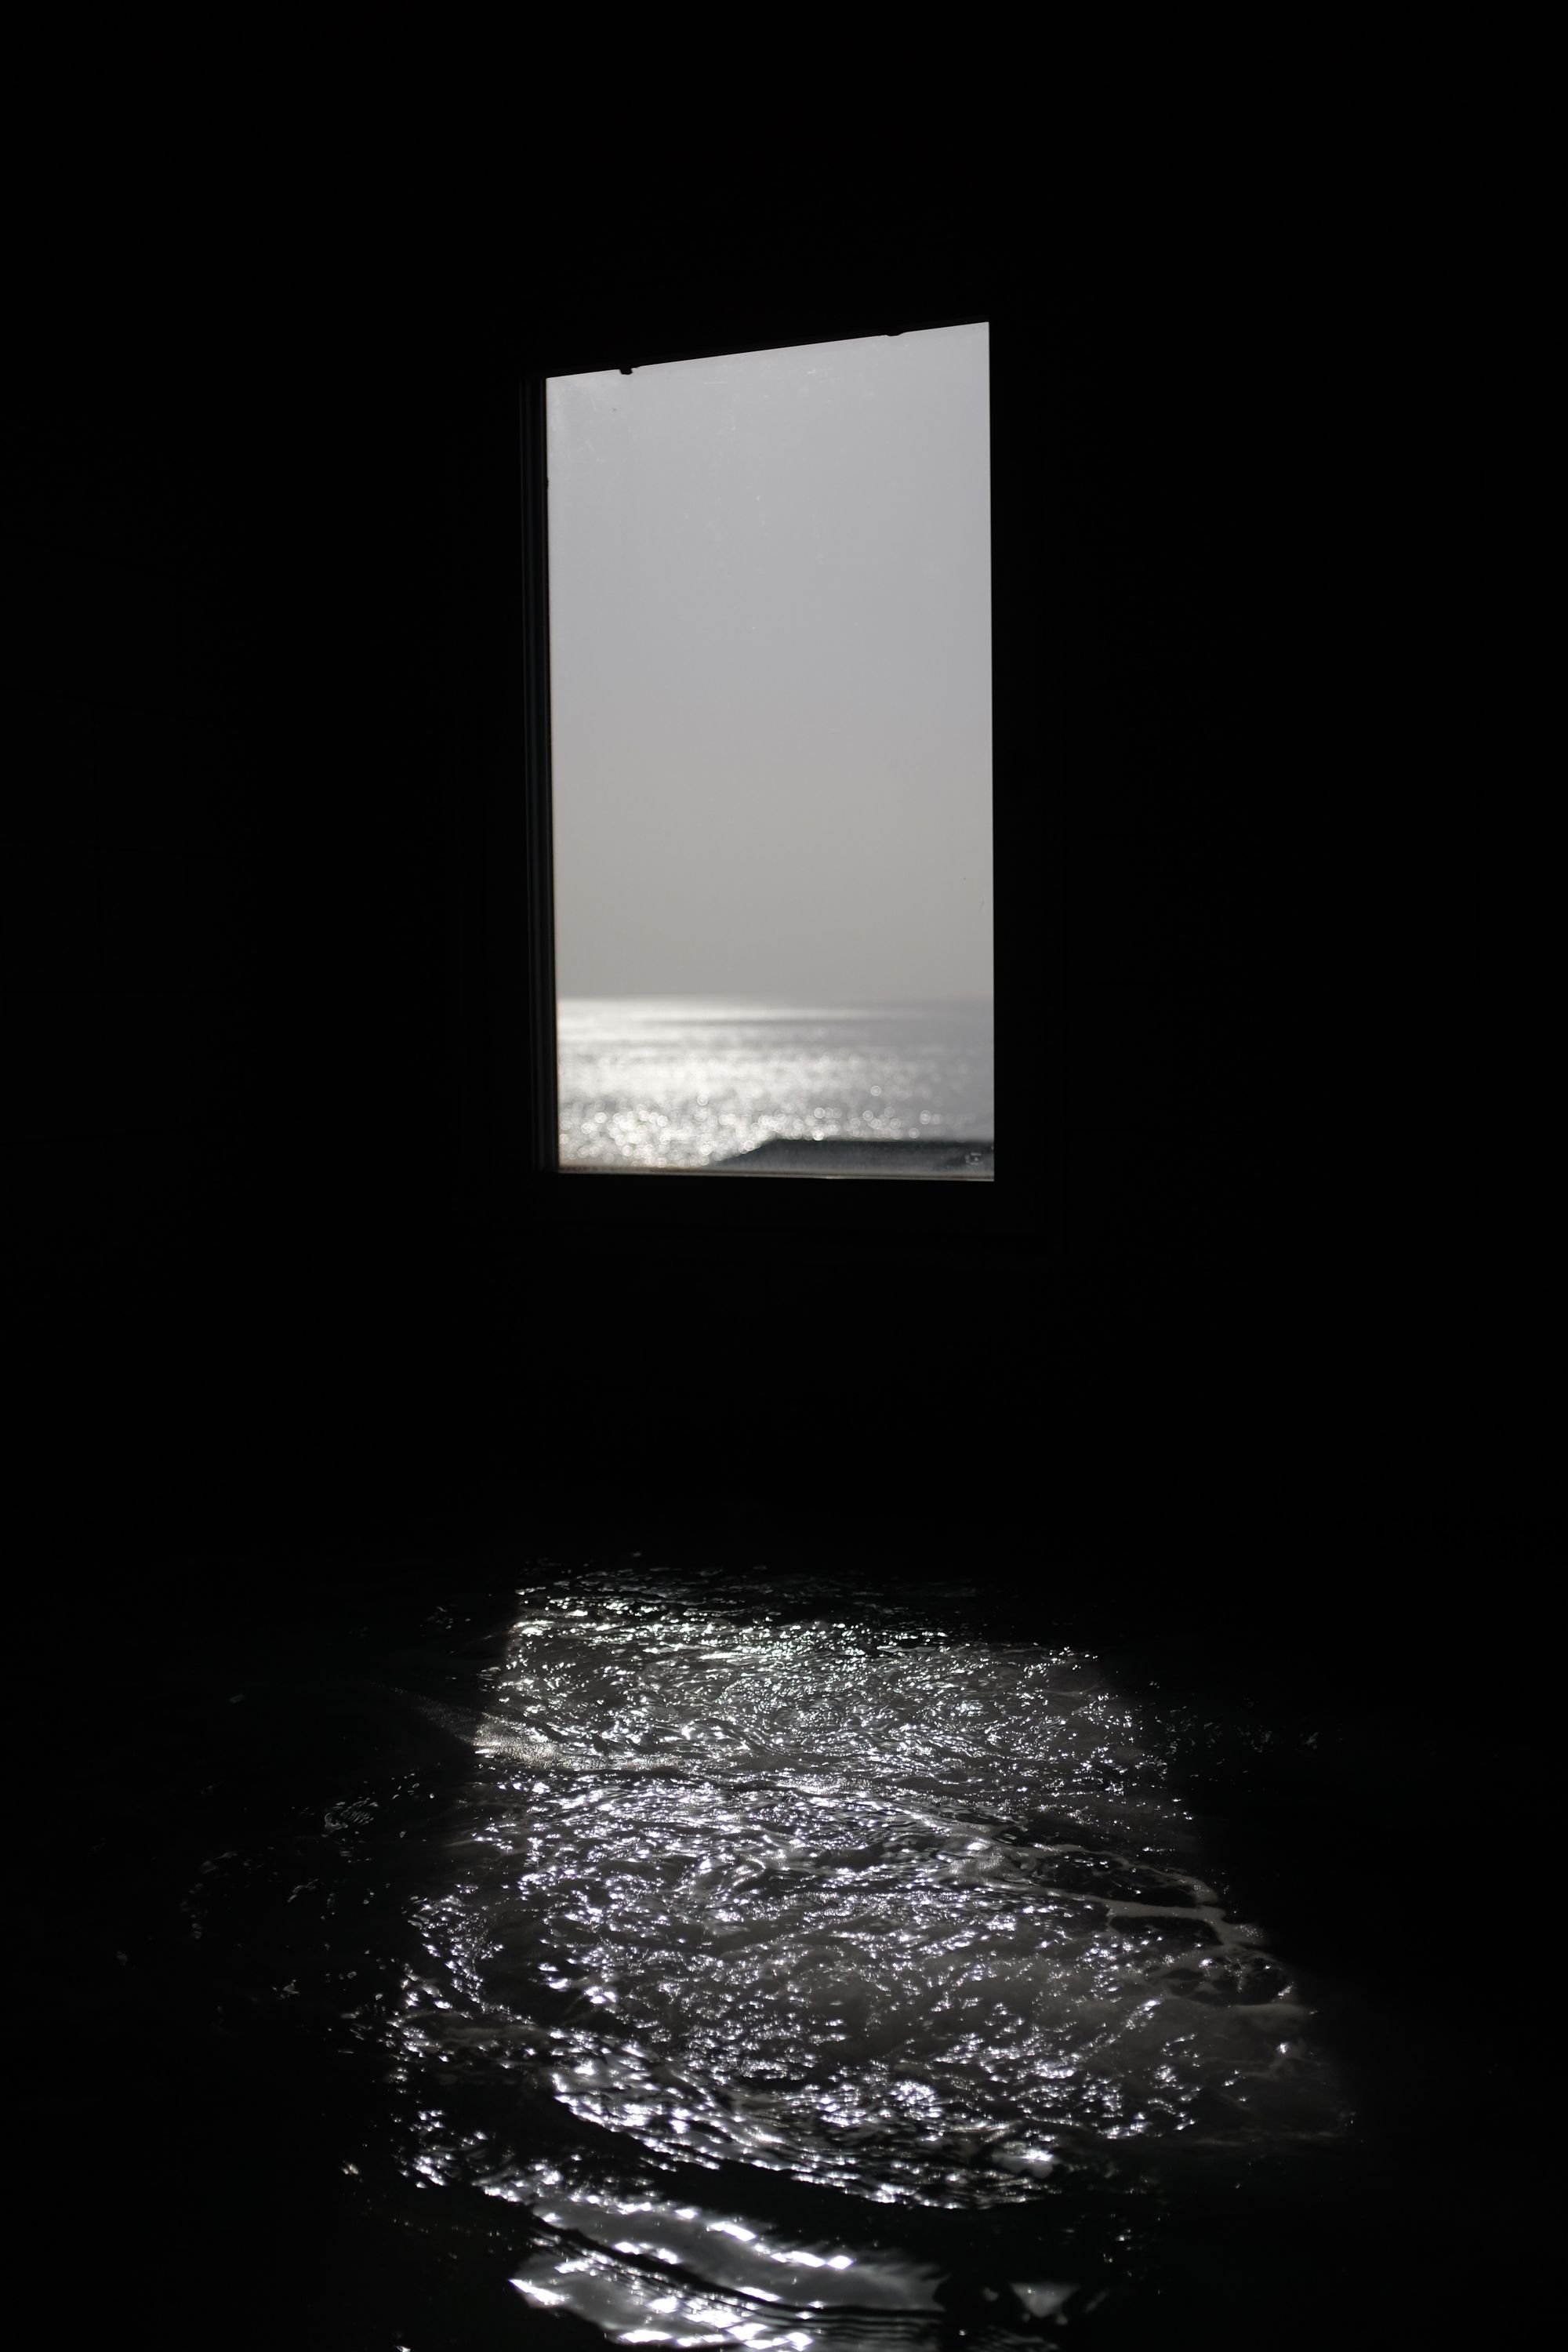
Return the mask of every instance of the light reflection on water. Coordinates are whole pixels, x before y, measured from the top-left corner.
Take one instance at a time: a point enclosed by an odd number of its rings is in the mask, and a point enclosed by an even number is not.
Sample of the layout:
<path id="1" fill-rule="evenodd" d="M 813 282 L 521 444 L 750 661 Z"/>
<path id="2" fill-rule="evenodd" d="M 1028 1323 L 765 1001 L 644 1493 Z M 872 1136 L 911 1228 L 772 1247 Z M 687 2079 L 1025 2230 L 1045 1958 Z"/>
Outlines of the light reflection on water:
<path id="1" fill-rule="evenodd" d="M 524 2232 L 513 2284 L 538 2309 L 569 2309 L 620 2341 L 788 2346 L 930 2343 L 959 2290 L 974 2302 L 971 2336 L 1023 2337 L 1098 2291 L 1051 2223 L 1089 2183 L 1113 2202 L 1155 2194 L 1173 2165 L 1257 2152 L 1335 2130 L 1337 2098 L 1285 1968 L 1206 1882 L 1189 1819 L 1141 1738 L 1138 1713 L 1080 1653 L 943 1635 L 871 1593 L 586 1571 L 529 1594 L 481 1717 L 421 1703 L 473 1745 L 476 1770 L 459 1818 L 457 1883 L 425 1901 L 395 2039 L 410 2174 L 432 2186 L 465 2185 L 513 2206 Z M 1007 2217 L 1026 2227 L 956 2289 L 939 2216 Z M 513 2118 L 475 2123 L 471 2091 L 508 2083 Z"/>
<path id="2" fill-rule="evenodd" d="M 851 1009 L 727 1004 L 704 1000 L 562 1000 L 558 1015 L 561 1153 L 576 1166 L 700 1167 L 747 1151 L 774 1138 L 882 1142 L 940 1138 L 984 1141 L 994 1138 L 992 1014 L 989 1003 Z"/>

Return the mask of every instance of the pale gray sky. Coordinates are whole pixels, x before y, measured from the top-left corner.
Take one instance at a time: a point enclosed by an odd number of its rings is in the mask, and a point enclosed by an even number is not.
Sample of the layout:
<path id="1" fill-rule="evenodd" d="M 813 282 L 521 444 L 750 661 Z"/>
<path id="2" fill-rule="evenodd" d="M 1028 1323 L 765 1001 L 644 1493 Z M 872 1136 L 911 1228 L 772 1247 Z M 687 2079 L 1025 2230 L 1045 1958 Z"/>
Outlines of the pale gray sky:
<path id="1" fill-rule="evenodd" d="M 551 611 L 558 988 L 563 995 L 727 995 L 824 1004 L 986 997 L 992 993 L 988 331 L 974 325 L 554 380 L 549 385 Z"/>

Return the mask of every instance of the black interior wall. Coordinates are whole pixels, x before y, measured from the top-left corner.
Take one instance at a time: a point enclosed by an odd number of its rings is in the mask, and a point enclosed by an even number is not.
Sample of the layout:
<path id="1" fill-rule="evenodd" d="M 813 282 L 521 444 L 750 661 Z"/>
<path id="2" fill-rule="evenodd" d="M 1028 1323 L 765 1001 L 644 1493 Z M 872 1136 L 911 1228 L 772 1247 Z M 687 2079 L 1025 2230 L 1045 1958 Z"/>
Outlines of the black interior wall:
<path id="1" fill-rule="evenodd" d="M 1016 185 L 959 195 L 913 177 L 874 204 L 838 184 L 790 202 L 580 208 L 524 251 L 498 231 L 343 248 L 295 226 L 46 290 L 24 372 L 14 511 L 22 659 L 6 860 L 8 1263 L 24 1399 L 15 1428 L 37 1533 L 353 1517 L 482 1475 L 579 1493 L 815 1495 L 829 1516 L 867 1510 L 1151 1548 L 1199 1523 L 1242 1559 L 1261 1538 L 1354 1583 L 1324 1552 L 1373 1483 L 1389 1517 L 1389 1421 L 1352 1321 L 1372 1294 L 1321 1285 L 1338 1228 L 1288 955 L 1302 890 L 1297 714 L 1268 698 L 1322 575 L 1287 560 L 1303 404 L 1246 232 L 1194 240 L 1079 222 L 1068 238 Z M 781 320 L 943 308 L 1005 304 L 1037 328 L 1048 641 L 1040 645 L 1040 770 L 1059 868 L 1040 873 L 1039 1066 L 1060 1123 L 1060 1248 L 996 1258 L 916 1246 L 578 1242 L 489 1218 L 476 1038 L 484 1017 L 478 818 L 475 404 L 521 350 L 592 345 L 612 318 L 632 346 L 771 334 Z"/>

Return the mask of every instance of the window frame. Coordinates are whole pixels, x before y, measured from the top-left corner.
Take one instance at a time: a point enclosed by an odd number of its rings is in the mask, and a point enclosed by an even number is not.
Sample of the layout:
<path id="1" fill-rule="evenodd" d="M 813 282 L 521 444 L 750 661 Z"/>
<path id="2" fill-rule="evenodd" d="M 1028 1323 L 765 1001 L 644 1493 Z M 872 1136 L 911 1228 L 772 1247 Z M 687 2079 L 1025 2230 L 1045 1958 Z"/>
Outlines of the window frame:
<path id="1" fill-rule="evenodd" d="M 855 1234 L 1051 1249 L 1058 1235 L 1062 1184 L 1058 977 L 1052 950 L 1059 877 L 1048 854 L 1047 746 L 1042 719 L 1047 604 L 1037 555 L 1044 511 L 1046 429 L 1032 321 L 992 301 L 901 314 L 894 324 L 867 312 L 748 318 L 742 331 L 728 331 L 717 310 L 704 331 L 627 346 L 606 326 L 544 336 L 489 382 L 479 461 L 482 990 L 485 1190 L 491 1221 L 503 1237 L 521 1225 Z M 981 322 L 989 328 L 993 772 L 992 827 L 996 1100 L 1004 1124 L 1003 1150 L 991 1181 L 679 1170 L 562 1169 L 558 1156 L 550 713 L 549 564 L 545 388 L 549 378 Z"/>

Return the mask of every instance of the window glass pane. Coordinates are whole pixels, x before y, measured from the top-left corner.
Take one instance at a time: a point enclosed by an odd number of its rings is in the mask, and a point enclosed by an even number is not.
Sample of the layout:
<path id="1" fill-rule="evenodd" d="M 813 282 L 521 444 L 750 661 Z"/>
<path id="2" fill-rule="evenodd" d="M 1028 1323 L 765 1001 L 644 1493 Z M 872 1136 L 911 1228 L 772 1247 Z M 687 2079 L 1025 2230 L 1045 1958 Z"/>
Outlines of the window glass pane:
<path id="1" fill-rule="evenodd" d="M 993 1152 L 988 384 L 986 328 L 974 325 L 551 380 L 548 400 L 552 712 L 562 1164 L 626 1169 L 740 1166 L 747 1171 L 989 1176 Z"/>

